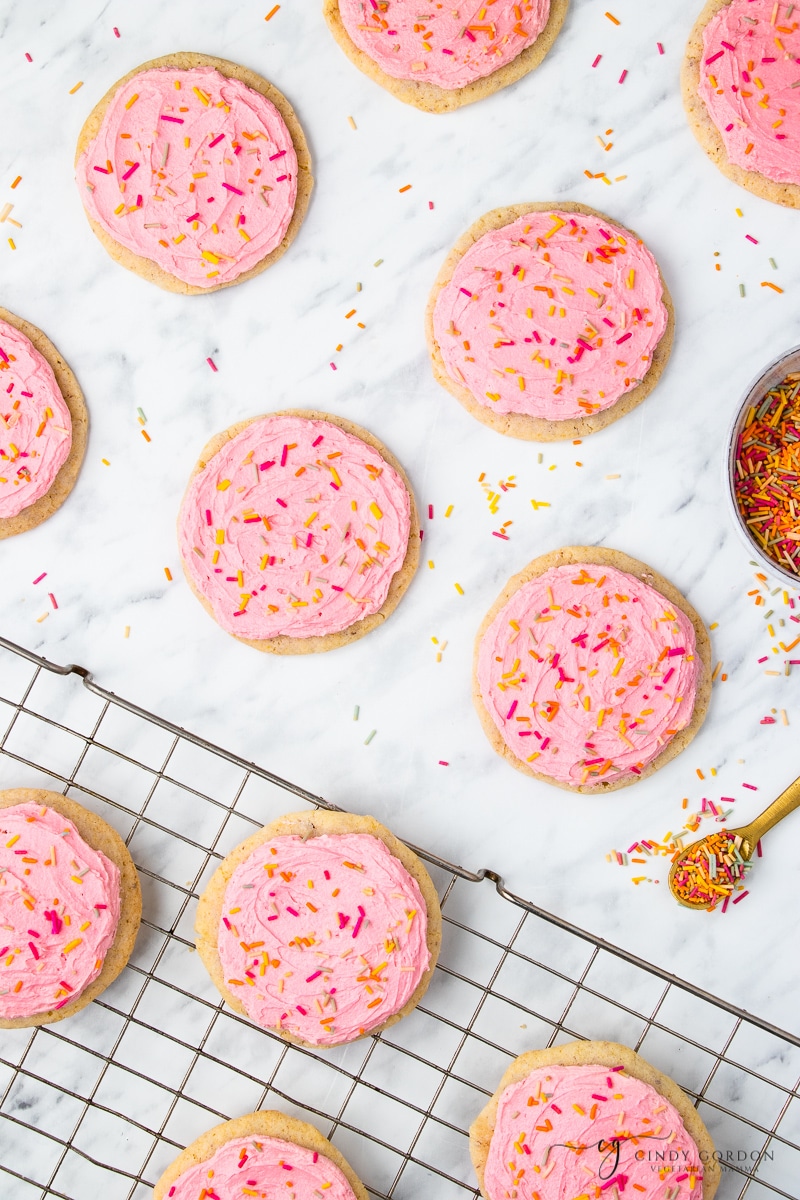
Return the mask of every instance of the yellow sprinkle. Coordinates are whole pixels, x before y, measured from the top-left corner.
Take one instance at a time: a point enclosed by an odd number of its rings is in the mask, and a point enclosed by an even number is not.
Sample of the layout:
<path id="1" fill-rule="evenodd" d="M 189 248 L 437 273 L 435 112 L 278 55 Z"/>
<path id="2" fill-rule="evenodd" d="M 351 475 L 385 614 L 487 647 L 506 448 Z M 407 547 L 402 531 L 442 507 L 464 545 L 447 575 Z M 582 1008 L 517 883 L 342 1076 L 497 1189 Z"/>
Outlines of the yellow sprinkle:
<path id="1" fill-rule="evenodd" d="M 69 953 L 79 945 L 81 944 L 83 939 L 78 938 L 73 940 L 63 947 L 63 953 Z"/>
<path id="2" fill-rule="evenodd" d="M 220 545 L 224 544 L 224 530 L 217 530 L 215 537 L 215 544 Z"/>
<path id="3" fill-rule="evenodd" d="M 231 480 L 222 480 L 217 483 L 217 490 L 224 491 L 228 489 L 231 483 Z"/>
<path id="4" fill-rule="evenodd" d="M 208 106 L 209 99 L 199 88 L 195 86 L 192 90 L 204 106 Z"/>
<path id="5" fill-rule="evenodd" d="M 434 569 L 435 564 L 433 560 L 428 560 L 428 565 L 429 569 Z"/>
<path id="6" fill-rule="evenodd" d="M 79 81 L 74 87 L 70 89 L 69 94 L 73 94 L 77 92 L 83 85 L 83 81 Z"/>
<path id="7" fill-rule="evenodd" d="M 14 241 L 10 236 L 8 239 L 8 243 L 9 247 L 13 250 L 16 250 L 16 246 Z"/>
<path id="8" fill-rule="evenodd" d="M 104 458 L 100 460 L 104 465 L 109 466 L 110 466 L 110 461 Z"/>
<path id="9" fill-rule="evenodd" d="M 357 128 L 356 124 L 352 116 L 348 116 L 348 121 L 350 125 L 353 130 L 356 130 Z"/>
<path id="10" fill-rule="evenodd" d="M 373 500 L 369 506 L 370 511 L 374 517 L 378 520 L 382 519 L 383 514 L 377 504 Z"/>
<path id="11" fill-rule="evenodd" d="M 136 101 L 140 98 L 138 93 L 134 93 L 126 103 L 125 106 L 126 110 L 131 108 Z"/>
<path id="12" fill-rule="evenodd" d="M 457 581 L 454 585 L 454 586 L 457 592 L 461 595 L 465 594 L 464 593 L 463 589 Z"/>
<path id="13" fill-rule="evenodd" d="M 450 505 L 449 505 L 444 514 L 446 518 L 450 517 L 453 511 L 454 506 L 452 504 Z"/>

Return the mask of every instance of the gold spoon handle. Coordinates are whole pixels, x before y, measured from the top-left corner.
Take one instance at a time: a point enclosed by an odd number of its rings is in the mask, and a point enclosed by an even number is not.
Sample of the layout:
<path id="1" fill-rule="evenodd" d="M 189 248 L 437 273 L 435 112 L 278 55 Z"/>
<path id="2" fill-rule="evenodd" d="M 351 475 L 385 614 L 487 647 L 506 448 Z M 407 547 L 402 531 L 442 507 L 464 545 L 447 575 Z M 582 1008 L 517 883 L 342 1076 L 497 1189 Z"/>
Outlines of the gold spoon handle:
<path id="1" fill-rule="evenodd" d="M 786 816 L 800 806 L 800 776 L 782 792 L 772 804 L 747 827 L 748 832 L 753 848 L 763 835 Z"/>

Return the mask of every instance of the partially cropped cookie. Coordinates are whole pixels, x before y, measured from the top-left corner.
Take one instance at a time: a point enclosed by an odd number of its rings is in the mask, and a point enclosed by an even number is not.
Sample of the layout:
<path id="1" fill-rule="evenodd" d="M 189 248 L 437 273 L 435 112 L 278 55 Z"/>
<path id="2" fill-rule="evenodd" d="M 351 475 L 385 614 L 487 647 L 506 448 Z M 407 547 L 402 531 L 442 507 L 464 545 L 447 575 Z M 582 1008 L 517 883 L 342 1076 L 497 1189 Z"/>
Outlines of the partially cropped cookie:
<path id="1" fill-rule="evenodd" d="M 511 1063 L 494 1095 L 470 1128 L 470 1152 L 484 1200 L 505 1200 L 513 1196 L 552 1200 L 634 1194 L 641 1200 L 712 1200 L 722 1176 L 713 1142 L 694 1106 L 679 1086 L 630 1049 L 617 1043 L 584 1041 L 526 1053 Z"/>
<path id="2" fill-rule="evenodd" d="M 780 0 L 707 0 L 689 38 L 682 71 L 683 100 L 692 130 L 706 153 L 724 174 L 758 196 L 786 206 L 800 208 L 800 21 L 797 6 Z"/>
<path id="3" fill-rule="evenodd" d="M 702 619 L 674 586 L 639 560 L 607 547 L 568 546 L 536 558 L 510 580 L 481 624 L 475 643 L 473 697 L 483 728 L 496 751 L 514 767 L 538 779 L 573 791 L 592 793 L 614 790 L 642 779 L 675 757 L 695 736 L 706 715 L 711 689 L 710 639 Z"/>
<path id="4" fill-rule="evenodd" d="M 277 1111 L 259 1111 L 220 1124 L 198 1138 L 186 1148 L 163 1174 L 154 1188 L 153 1200 L 233 1200 L 240 1197 L 284 1197 L 288 1200 L 315 1200 L 318 1196 L 330 1200 L 369 1200 L 366 1189 L 343 1156 L 314 1126 Z"/>
<path id="5" fill-rule="evenodd" d="M 307 208 L 313 182 L 310 157 L 303 130 L 289 102 L 271 83 L 245 67 L 211 56 L 184 52 L 153 59 L 132 71 L 110 89 L 88 117 L 79 136 L 76 157 L 76 179 L 90 225 L 109 254 L 122 265 L 167 290 L 189 294 L 208 292 L 248 280 L 281 257 L 296 235 Z"/>
<path id="6" fill-rule="evenodd" d="M 426 332 L 435 378 L 476 418 L 505 435 L 540 441 L 574 438 L 601 429 L 636 407 L 655 387 L 671 352 L 674 324 L 672 301 L 654 256 L 635 233 L 592 208 L 569 202 L 554 204 L 531 203 L 498 208 L 479 218 L 453 246 L 438 275 L 426 310 Z"/>
<path id="7" fill-rule="evenodd" d="M 351 642 L 380 625 L 398 604 L 413 577 L 419 558 L 418 518 L 409 481 L 396 458 L 366 430 L 341 418 L 308 410 L 287 410 L 239 423 L 213 439 L 203 451 L 181 505 L 178 533 L 184 570 L 194 592 L 222 629 L 259 650 L 282 654 L 321 652 Z"/>
<path id="8" fill-rule="evenodd" d="M 82 393 L 73 373 L 51 341 L 39 329 L 5 309 L 0 308 L 0 476 L 0 540 L 34 528 L 54 513 L 64 502 L 74 486 L 83 460 L 87 438 L 88 416 Z"/>
<path id="9" fill-rule="evenodd" d="M 511 84 L 538 66 L 551 48 L 567 14 L 568 0 L 493 0 L 491 6 L 471 0 L 465 5 L 431 5 L 426 13 L 415 0 L 324 0 L 323 12 L 335 39 L 354 64 L 365 74 L 405 102 L 428 112 L 446 112 L 479 100 Z"/>
<path id="10" fill-rule="evenodd" d="M 322 1047 L 344 1044 L 392 1025 L 418 1004 L 430 982 L 441 945 L 441 914 L 434 885 L 419 858 L 373 818 L 335 812 L 312 811 L 286 815 L 253 835 L 232 852 L 217 869 L 199 903 L 196 924 L 198 951 L 219 990 L 232 1008 L 294 1043 Z"/>
<path id="11" fill-rule="evenodd" d="M 124 841 L 104 820 L 61 794 L 24 788 L 0 791 L 0 1028 L 26 1027 L 58 1021 L 81 1010 L 113 981 L 125 966 L 132 951 L 141 915 L 141 896 L 138 876 Z"/>

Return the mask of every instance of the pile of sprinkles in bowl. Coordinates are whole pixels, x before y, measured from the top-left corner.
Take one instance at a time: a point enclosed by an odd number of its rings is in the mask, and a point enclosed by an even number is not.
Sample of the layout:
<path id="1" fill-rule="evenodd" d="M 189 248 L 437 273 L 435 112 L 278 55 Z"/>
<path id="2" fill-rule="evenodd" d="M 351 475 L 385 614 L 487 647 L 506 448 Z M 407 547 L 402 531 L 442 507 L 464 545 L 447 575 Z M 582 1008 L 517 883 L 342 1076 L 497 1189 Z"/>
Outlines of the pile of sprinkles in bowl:
<path id="1" fill-rule="evenodd" d="M 761 550 L 781 567 L 800 577 L 800 371 L 788 373 L 781 382 L 767 392 L 759 404 L 751 406 L 736 443 L 733 487 L 738 510 L 748 531 Z"/>

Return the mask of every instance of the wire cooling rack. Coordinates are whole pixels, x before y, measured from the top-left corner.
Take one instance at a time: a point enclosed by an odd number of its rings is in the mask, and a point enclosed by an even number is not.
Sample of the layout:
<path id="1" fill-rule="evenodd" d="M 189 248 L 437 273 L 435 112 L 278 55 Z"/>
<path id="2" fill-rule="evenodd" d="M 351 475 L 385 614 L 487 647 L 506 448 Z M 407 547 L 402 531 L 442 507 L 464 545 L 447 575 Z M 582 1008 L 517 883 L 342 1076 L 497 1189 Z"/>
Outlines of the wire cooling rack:
<path id="1" fill-rule="evenodd" d="M 273 1106 L 315 1123 L 348 1158 L 376 1200 L 460 1200 L 478 1196 L 468 1154 L 467 1129 L 513 1057 L 528 1049 L 585 1037 L 625 1042 L 673 1077 L 693 1097 L 723 1160 L 719 1200 L 800 1199 L 800 1040 L 509 893 L 494 870 L 473 873 L 420 849 L 440 893 L 444 922 L 442 954 L 429 990 L 416 1011 L 381 1035 L 323 1053 L 294 1048 L 225 1008 L 192 948 L 195 900 L 221 858 L 257 827 L 300 803 L 329 807 L 326 801 L 119 698 L 96 684 L 85 668 L 54 665 L 0 637 L 0 787 L 37 786 L 63 791 L 105 818 L 125 837 L 141 875 L 144 904 L 142 928 L 130 963 L 114 984 L 76 1017 L 34 1030 L 0 1031 L 0 1197 L 4 1200 L 86 1200 L 142 1200 L 180 1148 L 222 1119 Z"/>

